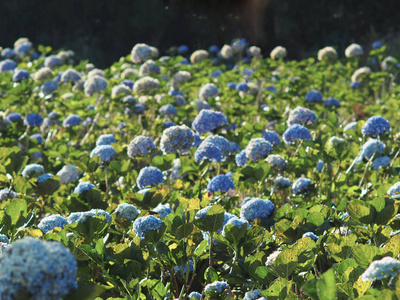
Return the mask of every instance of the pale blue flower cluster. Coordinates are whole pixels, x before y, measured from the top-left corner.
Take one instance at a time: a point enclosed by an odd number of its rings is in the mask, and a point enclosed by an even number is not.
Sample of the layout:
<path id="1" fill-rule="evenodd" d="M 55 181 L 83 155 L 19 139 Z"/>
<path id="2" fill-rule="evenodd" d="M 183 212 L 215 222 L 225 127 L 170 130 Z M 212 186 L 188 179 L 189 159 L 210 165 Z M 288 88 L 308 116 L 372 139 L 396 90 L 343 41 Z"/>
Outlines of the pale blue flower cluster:
<path id="1" fill-rule="evenodd" d="M 96 146 L 107 145 L 111 145 L 112 143 L 116 143 L 116 140 L 113 134 L 103 134 L 99 136 L 96 142 Z"/>
<path id="2" fill-rule="evenodd" d="M 389 166 L 391 161 L 390 158 L 391 157 L 386 156 L 375 158 L 372 164 L 373 169 L 377 171 L 381 171 L 379 170 L 383 167 L 387 167 Z"/>
<path id="3" fill-rule="evenodd" d="M 0 73 L 14 70 L 15 69 L 17 65 L 13 60 L 9 59 L 6 59 L 0 62 Z"/>
<path id="4" fill-rule="evenodd" d="M 280 155 L 270 155 L 266 158 L 266 162 L 271 165 L 278 170 L 285 170 L 287 165 L 287 162 L 285 158 L 284 158 Z"/>
<path id="5" fill-rule="evenodd" d="M 163 222 L 162 220 L 152 215 L 146 215 L 148 216 L 141 217 L 135 220 L 133 224 L 133 229 L 137 236 L 138 236 L 142 239 L 144 238 L 146 233 L 152 230 L 160 230 L 161 226 L 162 226 Z"/>
<path id="6" fill-rule="evenodd" d="M 362 275 L 362 281 L 370 281 L 381 280 L 388 277 L 394 277 L 400 273 L 400 261 L 391 257 L 385 257 L 380 260 L 376 260 L 372 262 Z"/>
<path id="7" fill-rule="evenodd" d="M 241 167 L 245 167 L 247 164 L 248 163 L 248 159 L 246 155 L 246 149 L 242 150 L 235 156 L 235 161 L 237 165 L 237 166 Z"/>
<path id="8" fill-rule="evenodd" d="M 319 91 L 315 90 L 311 90 L 306 94 L 305 99 L 306 102 L 317 102 L 322 101 L 323 97 L 323 96 Z"/>
<path id="9" fill-rule="evenodd" d="M 2 234 L 0 234 L 0 242 L 2 243 L 6 243 L 8 244 L 10 242 L 8 237 L 6 235 Z"/>
<path id="10" fill-rule="evenodd" d="M 236 85 L 236 90 L 246 92 L 249 90 L 249 87 L 247 83 L 245 82 L 241 82 Z"/>
<path id="11" fill-rule="evenodd" d="M 100 156 L 101 161 L 102 163 L 107 162 L 108 162 L 113 158 L 116 153 L 116 150 L 110 145 L 101 145 L 95 147 L 90 154 L 91 159 L 92 158 L 95 156 Z"/>
<path id="12" fill-rule="evenodd" d="M 314 240 L 318 240 L 318 236 L 311 232 L 307 232 L 303 234 L 303 237 L 308 237 Z"/>
<path id="13" fill-rule="evenodd" d="M 41 241 L 31 237 L 26 237 L 15 242 L 9 247 L 4 252 L 0 259 L 0 290 L 1 299 L 8 300 L 16 299 L 17 295 L 22 292 L 27 292 L 30 299 L 36 300 L 43 299 L 59 299 L 63 298 L 77 287 L 76 281 L 77 263 L 74 257 L 67 248 L 58 242 Z"/>
<path id="14" fill-rule="evenodd" d="M 137 209 L 134 205 L 127 203 L 122 203 L 118 205 L 114 213 L 116 214 L 117 218 L 122 218 L 126 219 L 131 222 L 140 214 L 140 210 Z"/>
<path id="15" fill-rule="evenodd" d="M 305 193 L 310 187 L 312 183 L 312 182 L 310 179 L 306 178 L 300 178 L 294 182 L 292 186 L 292 192 L 295 194 Z"/>
<path id="16" fill-rule="evenodd" d="M 18 195 L 19 194 L 9 188 L 5 188 L 1 190 L 0 191 L 0 202 L 8 199 L 12 199 L 17 197 Z"/>
<path id="17" fill-rule="evenodd" d="M 321 158 L 320 160 L 319 158 L 319 160 L 316 167 L 316 171 L 319 173 L 321 173 L 324 167 L 324 163 Z"/>
<path id="18" fill-rule="evenodd" d="M 94 75 L 94 76 L 89 77 L 85 83 L 84 84 L 84 88 L 85 94 L 86 96 L 90 96 L 96 93 L 100 93 L 101 92 L 107 88 L 107 80 L 103 77 L 98 75 Z"/>
<path id="19" fill-rule="evenodd" d="M 276 189 L 278 190 L 286 188 L 291 185 L 291 183 L 289 179 L 281 176 L 277 176 L 274 180 L 274 189 Z"/>
<path id="20" fill-rule="evenodd" d="M 400 198 L 400 182 L 397 182 L 397 183 L 390 187 L 387 193 L 387 194 L 392 196 L 392 198 L 396 198 L 396 199 Z"/>
<path id="21" fill-rule="evenodd" d="M 207 295 L 213 295 L 213 293 L 222 293 L 230 288 L 227 282 L 223 281 L 216 281 L 212 283 L 206 285 L 204 289 L 204 293 Z"/>
<path id="22" fill-rule="evenodd" d="M 38 134 L 34 134 L 29 137 L 30 140 L 36 140 L 37 144 L 41 145 L 43 142 L 43 138 L 41 134 L 37 133 Z"/>
<path id="23" fill-rule="evenodd" d="M 390 131 L 390 123 L 384 118 L 380 116 L 374 116 L 370 118 L 369 118 L 364 125 L 361 130 L 362 135 L 371 136 L 375 137 L 387 132 L 388 134 Z"/>
<path id="24" fill-rule="evenodd" d="M 36 113 L 31 113 L 27 115 L 26 116 L 24 120 L 24 124 L 32 127 L 36 126 L 40 126 L 43 122 L 43 118 L 39 115 Z"/>
<path id="25" fill-rule="evenodd" d="M 63 62 L 62 61 L 58 56 L 54 55 L 49 55 L 51 56 L 46 57 L 44 61 L 44 66 L 50 68 L 54 68 L 59 66 L 62 65 Z"/>
<path id="26" fill-rule="evenodd" d="M 195 140 L 194 133 L 190 128 L 185 125 L 179 126 L 173 126 L 166 129 L 163 132 L 160 143 L 160 147 L 164 154 L 174 153 L 187 154 L 192 147 Z"/>
<path id="27" fill-rule="evenodd" d="M 283 135 L 283 139 L 286 144 L 292 144 L 296 142 L 298 140 L 304 140 L 308 141 L 311 140 L 311 136 L 309 130 L 305 127 L 299 124 L 293 124 L 285 131 Z"/>
<path id="28" fill-rule="evenodd" d="M 146 156 L 148 152 L 156 148 L 151 138 L 144 136 L 140 135 L 133 139 L 130 143 L 128 147 L 127 153 L 130 158 L 134 158 L 137 156 Z"/>
<path id="29" fill-rule="evenodd" d="M 204 100 L 208 100 L 209 98 L 213 98 L 219 95 L 219 89 L 212 83 L 207 83 L 200 88 L 199 93 L 199 97 Z"/>
<path id="30" fill-rule="evenodd" d="M 65 83 L 70 82 L 78 82 L 81 78 L 81 77 L 80 73 L 75 70 L 71 68 L 69 68 L 62 73 L 60 81 Z"/>
<path id="31" fill-rule="evenodd" d="M 192 300 L 201 300 L 201 293 L 199 293 L 194 291 L 189 294 L 189 299 Z"/>
<path id="32" fill-rule="evenodd" d="M 71 128 L 80 124 L 82 121 L 81 117 L 76 114 L 70 114 L 64 119 L 63 123 L 63 127 L 66 128 Z"/>
<path id="33" fill-rule="evenodd" d="M 246 152 L 246 157 L 254 161 L 259 161 L 265 158 L 270 154 L 271 154 L 273 149 L 272 150 L 273 146 L 270 142 L 267 141 L 263 138 L 254 138 L 256 139 L 251 139 L 245 150 Z"/>
<path id="34" fill-rule="evenodd" d="M 187 265 L 186 263 L 183 267 L 179 266 L 175 266 L 173 269 L 173 271 L 175 274 L 180 273 L 186 274 L 187 270 Z M 191 272 L 195 269 L 194 268 L 193 260 L 189 260 L 189 272 Z"/>
<path id="35" fill-rule="evenodd" d="M 257 300 L 259 295 L 261 291 L 259 290 L 251 290 L 253 291 L 249 291 L 245 293 L 243 300 Z"/>
<path id="36" fill-rule="evenodd" d="M 288 124 L 289 126 L 295 124 L 305 125 L 314 124 L 316 121 L 316 114 L 311 110 L 310 109 L 298 106 L 293 110 L 290 112 L 288 120 Z"/>
<path id="37" fill-rule="evenodd" d="M 45 81 L 41 86 L 41 92 L 45 95 L 49 95 L 53 92 L 58 89 L 58 83 L 55 81 Z"/>
<path id="38" fill-rule="evenodd" d="M 106 222 L 109 222 L 111 219 L 111 215 L 107 212 L 101 209 L 91 209 L 90 211 L 82 212 L 75 212 L 70 214 L 67 219 L 69 225 L 70 224 L 78 222 L 81 223 L 85 221 L 87 218 L 88 217 L 94 217 L 102 215 L 106 216 L 105 217 Z"/>
<path id="39" fill-rule="evenodd" d="M 44 173 L 45 171 L 43 166 L 38 164 L 30 164 L 26 166 L 25 167 L 22 171 L 22 176 L 25 177 L 29 178 L 33 177 L 37 177 Z"/>
<path id="40" fill-rule="evenodd" d="M 61 169 L 56 175 L 59 176 L 61 185 L 62 184 L 66 184 L 76 182 L 79 178 L 81 174 L 81 173 L 75 165 L 64 165 Z"/>
<path id="41" fill-rule="evenodd" d="M 17 122 L 22 119 L 22 117 L 20 113 L 9 113 L 6 118 L 8 122 Z"/>
<path id="42" fill-rule="evenodd" d="M 331 107 L 339 108 L 341 106 L 339 101 L 335 98 L 331 97 L 327 99 L 324 102 L 324 106 L 328 108 Z"/>
<path id="43" fill-rule="evenodd" d="M 202 134 L 206 132 L 209 132 L 217 128 L 222 126 L 227 125 L 227 120 L 226 116 L 222 113 L 220 112 L 216 112 L 210 109 L 204 109 L 200 111 L 200 112 L 193 121 L 192 126 L 199 134 Z"/>
<path id="44" fill-rule="evenodd" d="M 141 169 L 138 175 L 136 183 L 140 190 L 148 186 L 159 184 L 164 182 L 164 180 L 162 172 L 156 167 L 149 166 L 151 167 L 145 167 Z"/>
<path id="45" fill-rule="evenodd" d="M 231 189 L 235 189 L 234 183 L 230 177 L 226 175 L 217 175 L 210 180 L 207 186 L 207 188 L 208 192 L 212 193 L 219 192 L 227 192 Z"/>
<path id="46" fill-rule="evenodd" d="M 204 144 L 206 145 L 202 145 L 197 149 L 196 150 L 194 160 L 198 163 L 206 159 L 211 160 L 209 161 L 221 162 L 222 158 L 221 150 L 217 147 L 211 144 Z"/>
<path id="47" fill-rule="evenodd" d="M 14 50 L 10 48 L 4 48 L 1 52 L 1 56 L 7 58 L 12 58 L 15 54 Z"/>
<path id="48" fill-rule="evenodd" d="M 58 227 L 63 228 L 66 224 L 67 226 L 68 222 L 65 218 L 58 214 L 53 214 L 44 218 L 39 222 L 38 227 L 42 232 L 46 234 L 47 233 L 51 231 L 55 228 Z"/>
<path id="49" fill-rule="evenodd" d="M 165 218 L 168 214 L 172 212 L 172 209 L 171 209 L 169 204 L 168 203 L 164 205 L 160 203 L 159 205 L 158 205 L 153 209 L 152 210 L 160 215 L 160 217 Z"/>
<path id="50" fill-rule="evenodd" d="M 275 131 L 271 130 L 266 130 L 262 132 L 262 137 L 269 142 L 275 146 L 279 146 L 281 143 L 280 136 Z"/>
<path id="51" fill-rule="evenodd" d="M 160 115 L 170 116 L 171 117 L 175 117 L 177 114 L 177 109 L 171 104 L 166 104 L 162 106 L 161 106 L 159 110 Z"/>
<path id="52" fill-rule="evenodd" d="M 12 79 L 12 81 L 17 82 L 19 82 L 23 80 L 28 78 L 29 76 L 29 72 L 27 70 L 21 69 L 15 69 L 14 72 Z"/>
<path id="53" fill-rule="evenodd" d="M 364 159 L 369 159 L 375 154 L 382 154 L 386 146 L 385 144 L 376 139 L 369 139 L 368 141 L 363 144 L 365 145 L 363 145 L 360 153 L 355 160 L 354 163 L 357 164 L 363 160 Z"/>
<path id="54" fill-rule="evenodd" d="M 37 183 L 39 184 L 44 182 L 48 180 L 55 175 L 51 174 L 52 173 L 45 173 L 37 177 Z"/>
<path id="55" fill-rule="evenodd" d="M 254 197 L 247 199 L 243 203 L 241 207 L 240 215 L 241 219 L 245 219 L 249 221 L 253 221 L 254 219 L 261 218 L 268 218 L 272 213 L 275 207 L 273 203 L 269 200 L 264 199 L 260 198 L 252 198 Z"/>
<path id="56" fill-rule="evenodd" d="M 96 187 L 92 184 L 88 182 L 80 182 L 76 187 L 73 192 L 73 193 L 77 193 L 80 194 L 85 191 L 88 191 Z"/>

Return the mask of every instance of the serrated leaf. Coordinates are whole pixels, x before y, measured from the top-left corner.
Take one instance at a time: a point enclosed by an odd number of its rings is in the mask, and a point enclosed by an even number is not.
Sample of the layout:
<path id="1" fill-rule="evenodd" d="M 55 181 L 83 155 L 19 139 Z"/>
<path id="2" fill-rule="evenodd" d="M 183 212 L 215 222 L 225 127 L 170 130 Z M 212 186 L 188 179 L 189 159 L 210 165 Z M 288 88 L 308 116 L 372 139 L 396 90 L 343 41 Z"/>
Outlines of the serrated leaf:
<path id="1" fill-rule="evenodd" d="M 371 245 L 367 245 L 357 244 L 353 249 L 353 255 L 356 262 L 360 267 L 366 269 L 379 253 L 380 252 L 378 247 Z"/>
<path id="2" fill-rule="evenodd" d="M 270 266 L 269 267 L 272 273 L 273 273 L 278 277 L 286 278 L 287 279 L 293 272 L 295 270 L 298 263 L 298 258 L 296 252 L 293 250 L 286 249 L 281 252 L 276 259 L 274 263 Z"/>
<path id="3" fill-rule="evenodd" d="M 376 211 L 374 207 L 368 203 L 360 200 L 352 200 L 348 206 L 347 205 L 347 210 L 350 216 L 355 220 L 360 222 L 364 224 L 372 224 L 376 216 Z"/>
<path id="4" fill-rule="evenodd" d="M 7 205 L 5 209 L 5 213 L 10 217 L 11 221 L 11 225 L 18 227 L 22 226 L 25 223 L 27 215 L 27 204 L 25 200 L 21 199 L 14 199 Z"/>
<path id="5" fill-rule="evenodd" d="M 269 287 L 267 290 L 262 291 L 259 295 L 272 300 L 283 300 L 287 298 L 288 292 L 288 286 L 291 286 L 290 282 L 286 279 L 282 278 L 279 278 L 273 282 Z"/>

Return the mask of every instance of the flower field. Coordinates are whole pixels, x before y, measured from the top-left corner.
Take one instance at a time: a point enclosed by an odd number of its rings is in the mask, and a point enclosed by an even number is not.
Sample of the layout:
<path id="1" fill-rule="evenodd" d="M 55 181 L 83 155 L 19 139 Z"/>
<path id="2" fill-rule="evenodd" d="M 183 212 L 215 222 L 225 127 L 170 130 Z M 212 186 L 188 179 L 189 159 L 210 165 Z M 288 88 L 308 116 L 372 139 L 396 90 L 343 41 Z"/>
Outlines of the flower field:
<path id="1" fill-rule="evenodd" d="M 353 299 L 400 299 L 400 146 L 400 91 L 397 78 L 400 66 L 396 58 L 386 55 L 386 46 L 377 41 L 369 48 L 352 43 L 343 54 L 330 47 L 323 48 L 313 57 L 300 61 L 287 60 L 286 48 L 278 46 L 268 55 L 240 38 L 227 45 L 191 51 L 184 45 L 171 49 L 169 56 L 160 56 L 158 49 L 145 44 L 136 44 L 128 55 L 103 71 L 88 62 L 75 62 L 72 51 L 54 51 L 49 47 L 33 45 L 28 39 L 21 38 L 10 48 L 0 49 L 0 299 Z"/>

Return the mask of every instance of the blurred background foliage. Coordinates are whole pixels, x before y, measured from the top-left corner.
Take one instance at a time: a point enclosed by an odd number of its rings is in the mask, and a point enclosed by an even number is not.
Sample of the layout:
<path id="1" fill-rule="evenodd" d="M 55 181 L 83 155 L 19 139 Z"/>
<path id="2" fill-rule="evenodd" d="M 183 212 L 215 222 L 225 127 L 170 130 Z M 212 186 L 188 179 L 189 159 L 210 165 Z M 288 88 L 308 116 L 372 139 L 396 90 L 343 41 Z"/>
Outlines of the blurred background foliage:
<path id="1" fill-rule="evenodd" d="M 378 39 L 387 42 L 392 41 L 392 50 L 398 53 L 400 44 L 399 29 L 400 10 L 398 0 L 375 1 L 343 0 L 334 1 L 322 0 L 139 0 L 121 0 L 117 1 L 101 0 L 55 0 L 51 1 L 37 0 L 2 0 L 0 4 L 0 46 L 11 47 L 18 37 L 27 37 L 36 45 L 51 45 L 55 49 L 69 49 L 74 50 L 78 59 L 88 59 L 99 67 L 106 67 L 119 58 L 128 54 L 133 46 L 140 41 L 158 47 L 163 54 L 169 47 L 187 43 L 191 50 L 207 48 L 212 44 L 222 45 L 237 37 L 246 37 L 250 44 L 262 47 L 265 56 L 276 44 L 287 47 L 290 58 L 299 59 L 311 54 L 321 48 L 328 45 L 336 47 L 340 54 L 350 42 L 356 42 L 364 45 Z"/>

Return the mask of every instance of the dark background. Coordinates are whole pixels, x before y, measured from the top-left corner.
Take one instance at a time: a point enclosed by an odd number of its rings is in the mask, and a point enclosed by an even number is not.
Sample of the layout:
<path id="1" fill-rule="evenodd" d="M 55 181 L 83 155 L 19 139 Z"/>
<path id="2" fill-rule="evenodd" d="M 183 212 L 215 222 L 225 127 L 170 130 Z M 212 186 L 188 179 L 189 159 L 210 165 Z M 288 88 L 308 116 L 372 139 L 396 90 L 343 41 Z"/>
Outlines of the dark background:
<path id="1" fill-rule="evenodd" d="M 400 44 L 398 34 L 400 15 L 400 1 L 350 0 L 327 1 L 323 0 L 122 0 L 116 1 L 102 0 L 0 0 L 0 47 L 12 47 L 14 41 L 20 37 L 28 37 L 36 47 L 40 44 L 56 49 L 74 50 L 78 59 L 88 59 L 99 67 L 105 68 L 130 52 L 133 46 L 139 42 L 145 42 L 160 49 L 162 54 L 172 46 L 187 44 L 192 51 L 202 48 L 207 49 L 212 43 L 221 46 L 236 37 L 245 37 L 251 45 L 261 46 L 264 56 L 278 44 L 287 48 L 290 58 L 299 59 L 311 54 L 324 46 L 334 46 L 342 54 L 346 46 L 355 41 L 365 46 L 375 40 L 393 41 L 393 51 L 399 51 L 395 46 Z"/>

